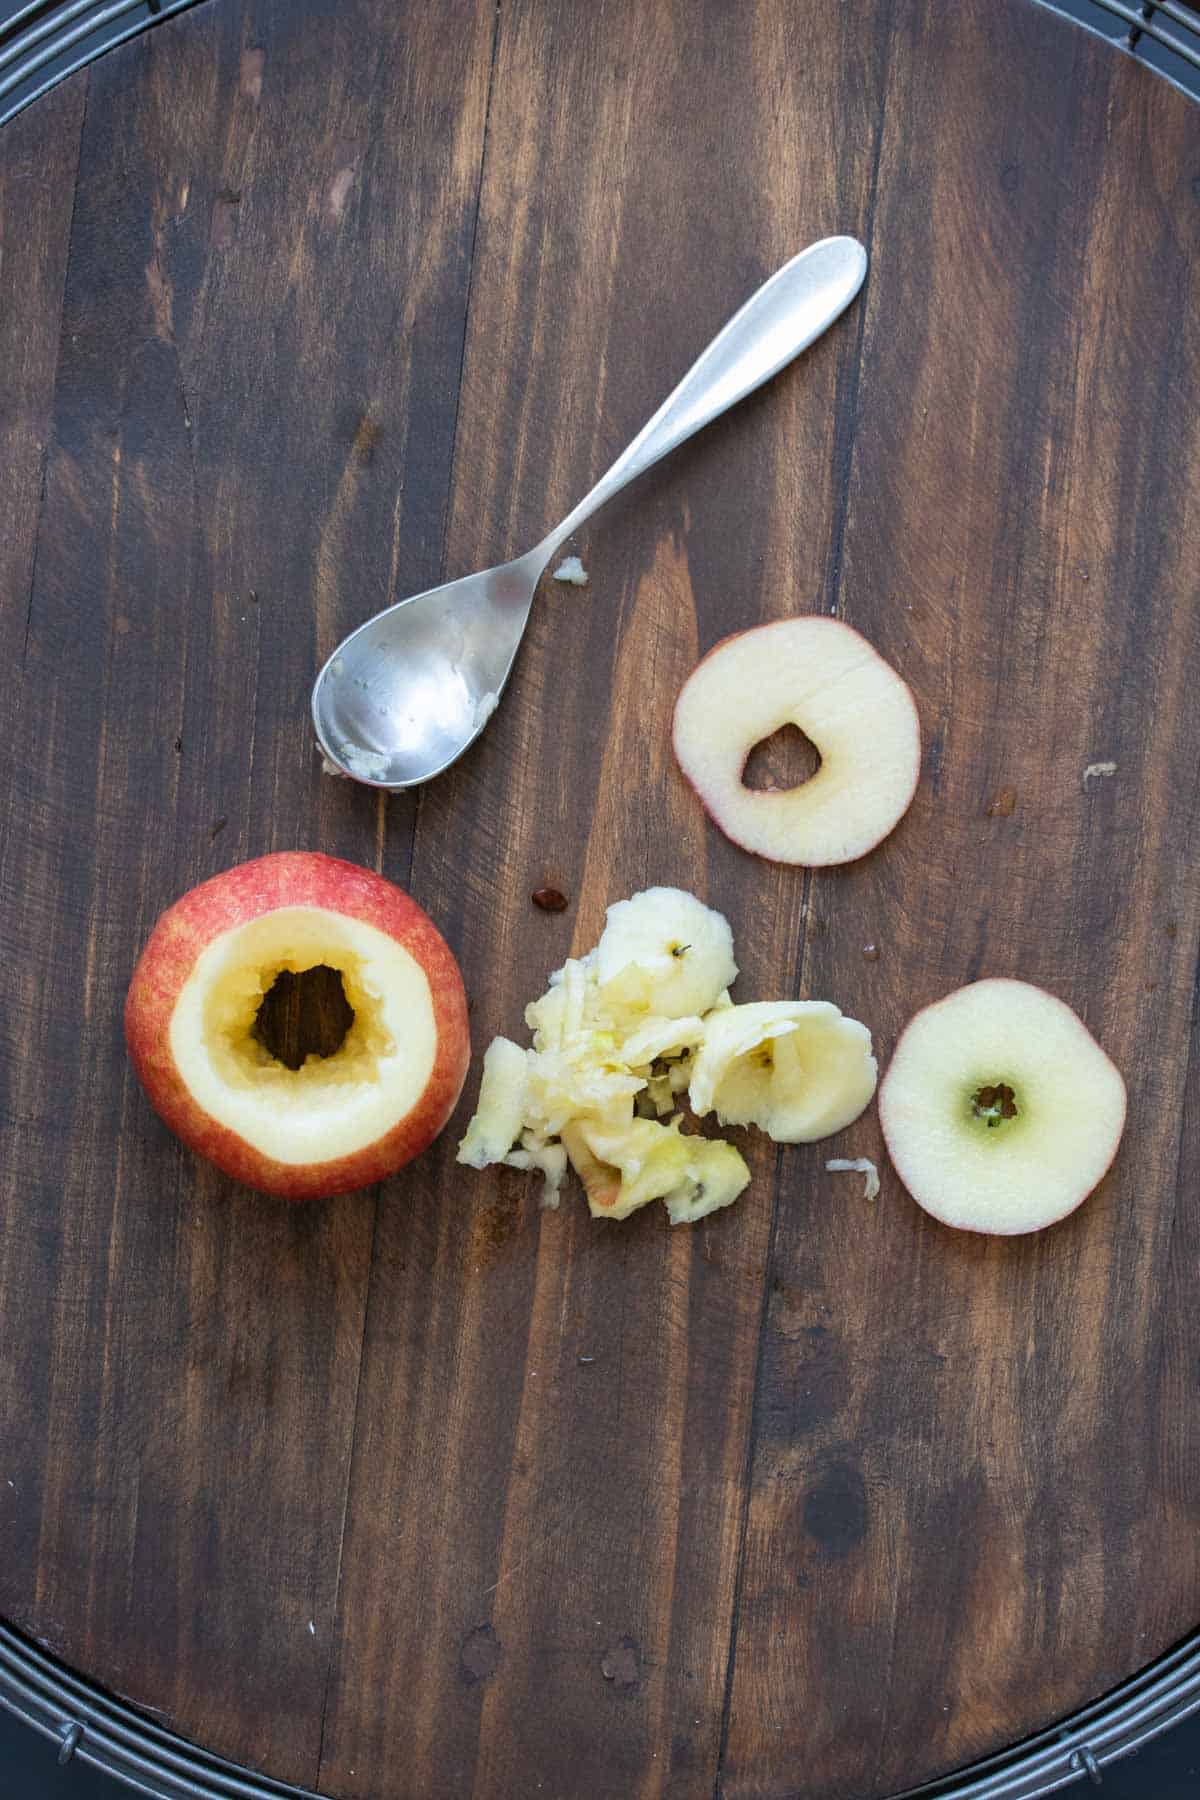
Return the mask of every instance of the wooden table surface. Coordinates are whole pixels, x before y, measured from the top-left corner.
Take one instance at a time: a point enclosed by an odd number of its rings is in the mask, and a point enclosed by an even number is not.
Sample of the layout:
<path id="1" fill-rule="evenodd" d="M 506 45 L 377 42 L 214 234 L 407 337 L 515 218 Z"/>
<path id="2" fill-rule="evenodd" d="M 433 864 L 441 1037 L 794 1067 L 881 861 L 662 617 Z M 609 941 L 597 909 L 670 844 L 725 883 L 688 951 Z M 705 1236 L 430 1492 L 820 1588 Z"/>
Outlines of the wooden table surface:
<path id="1" fill-rule="evenodd" d="M 74 77 L 0 135 L 0 1125 L 0 1615 L 208 1747 L 336 1797 L 882 1796 L 1014 1741 L 1140 1668 L 1200 1618 L 1200 1059 L 1190 1058 L 1200 912 L 1200 322 L 1200 112 L 1156 76 L 1026 0 L 754 0 L 211 0 Z M 1076 1006 L 1128 1076 L 1131 1119 L 1113 1174 L 1068 1223 L 1032 1240 L 986 1241 L 944 1231 L 916 1209 L 885 1165 L 874 1109 L 834 1145 L 782 1150 L 753 1138 L 748 1196 L 698 1229 L 593 1224 L 578 1200 L 544 1216 L 522 1176 L 456 1168 L 453 1151 L 477 1086 L 436 1148 L 377 1192 L 294 1208 L 235 1190 L 160 1128 L 124 1061 L 119 1015 L 132 964 L 158 911 L 186 887 L 246 856 L 312 846 L 380 868 L 428 907 L 464 964 L 477 1050 L 520 1021 L 550 968 L 596 939 L 607 903 L 655 881 L 692 887 L 732 918 L 745 995 L 828 996 L 872 1026 L 882 1060 L 917 1006 L 984 972 L 1041 981 Z M 525 548 L 578 497 L 752 286 L 808 240 L 857 232 L 873 257 L 863 299 L 795 368 L 616 503 L 579 541 L 591 585 L 544 593 L 502 709 L 472 753 L 429 789 L 388 800 L 320 774 L 305 710 L 312 673 L 344 631 L 389 600 Z M 916 691 L 927 751 L 915 806 L 883 848 L 852 867 L 809 875 L 746 857 L 708 825 L 671 762 L 670 708 L 697 655 L 729 629 L 805 610 L 835 612 L 866 632 Z M 882 1162 L 881 1199 L 823 1171 L 830 1149 Z M 571 897 L 561 917 L 529 904 L 544 881 Z"/>

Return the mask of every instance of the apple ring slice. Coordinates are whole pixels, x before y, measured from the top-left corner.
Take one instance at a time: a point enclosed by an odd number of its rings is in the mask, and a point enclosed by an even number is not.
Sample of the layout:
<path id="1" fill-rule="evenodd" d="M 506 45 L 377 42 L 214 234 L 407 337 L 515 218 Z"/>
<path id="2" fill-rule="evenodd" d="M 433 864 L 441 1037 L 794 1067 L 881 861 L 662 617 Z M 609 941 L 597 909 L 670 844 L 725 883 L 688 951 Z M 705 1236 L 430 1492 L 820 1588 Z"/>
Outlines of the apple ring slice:
<path id="1" fill-rule="evenodd" d="M 1044 990 L 1019 980 L 989 977 L 964 987 L 919 1012 L 904 1030 L 879 1091 L 880 1122 L 891 1160 L 905 1187 L 923 1209 L 948 1226 L 982 1233 L 1012 1235 L 1040 1230 L 1071 1213 L 1099 1183 L 1116 1154 L 1126 1117 L 1126 1090 L 1121 1074 L 1070 1007 Z"/>
<path id="2" fill-rule="evenodd" d="M 769 860 L 815 867 L 844 863 L 868 853 L 894 828 L 914 797 L 922 754 L 918 714 L 909 686 L 855 629 L 825 616 L 803 616 L 758 626 L 723 640 L 703 659 L 681 689 L 674 713 L 673 744 L 680 767 L 716 824 L 738 845 Z M 790 722 L 807 736 L 820 754 L 820 768 L 807 782 L 787 791 L 753 791 L 742 780 L 752 748 Z"/>

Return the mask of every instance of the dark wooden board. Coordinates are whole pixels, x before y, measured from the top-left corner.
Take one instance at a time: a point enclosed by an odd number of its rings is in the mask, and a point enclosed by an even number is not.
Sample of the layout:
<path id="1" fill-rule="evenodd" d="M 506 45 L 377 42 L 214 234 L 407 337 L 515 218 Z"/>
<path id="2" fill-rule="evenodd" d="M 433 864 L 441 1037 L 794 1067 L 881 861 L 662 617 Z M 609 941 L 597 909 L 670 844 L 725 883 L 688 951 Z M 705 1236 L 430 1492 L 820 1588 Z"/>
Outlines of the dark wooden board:
<path id="1" fill-rule="evenodd" d="M 0 1615 L 210 1748 L 336 1796 L 884 1796 L 1036 1730 L 1145 1664 L 1200 1619 L 1200 1447 L 1194 1326 L 1200 1246 L 1192 1010 L 1198 951 L 1200 480 L 1200 113 L 1106 44 L 1021 1 L 832 7 L 519 0 L 213 0 L 98 63 L 0 136 L 0 638 L 9 675 L 0 704 Z M 916 1006 L 983 972 L 1040 980 L 1078 1007 L 1129 1078 L 1131 1121 L 1115 1171 L 1071 1221 L 1033 1241 L 977 1242 L 934 1226 L 887 1171 L 873 1110 L 836 1144 L 884 1166 L 878 1203 L 823 1170 L 827 1150 L 749 1146 L 755 1184 L 738 1207 L 693 1231 L 593 1225 L 579 1202 L 544 1216 L 520 1176 L 464 1173 L 452 1156 L 476 1083 L 444 1140 L 379 1192 L 296 1209 L 239 1192 L 169 1140 L 125 1067 L 118 1017 L 131 966 L 157 912 L 190 883 L 252 854 L 312 845 L 381 868 L 430 908 L 464 964 L 477 1047 L 520 1021 L 549 968 L 595 939 L 607 903 L 654 880 L 695 888 L 734 921 L 744 994 L 828 996 L 871 1024 L 883 1059 Z M 305 717 L 310 675 L 341 633 L 386 600 L 525 548 L 575 500 L 746 292 L 807 240 L 854 230 L 873 255 L 863 300 L 798 366 L 618 502 L 580 541 L 591 586 L 544 593 L 502 710 L 472 754 L 427 791 L 388 801 L 320 776 Z M 667 726 L 677 688 L 699 654 L 730 628 L 807 609 L 836 612 L 863 630 L 915 687 L 928 747 L 918 800 L 895 836 L 863 863 L 811 876 L 749 860 L 708 825 L 672 765 Z M 529 904 L 545 880 L 571 896 L 562 916 Z"/>

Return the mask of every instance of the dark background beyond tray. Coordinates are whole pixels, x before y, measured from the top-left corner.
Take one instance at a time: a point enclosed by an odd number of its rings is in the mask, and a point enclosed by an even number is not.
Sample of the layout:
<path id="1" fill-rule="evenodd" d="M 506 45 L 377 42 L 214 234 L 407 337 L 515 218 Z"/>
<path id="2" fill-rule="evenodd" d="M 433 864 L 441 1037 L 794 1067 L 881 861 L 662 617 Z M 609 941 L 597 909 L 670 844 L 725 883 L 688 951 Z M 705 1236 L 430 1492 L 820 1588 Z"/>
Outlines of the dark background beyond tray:
<path id="1" fill-rule="evenodd" d="M 1196 1795 L 1200 1760 L 1200 1724 L 1192 1722 L 1135 1759 L 1105 1772 L 1104 1793 L 1132 1800 L 1153 1793 L 1157 1800 L 1175 1800 L 1175 1796 Z M 16 1795 L 46 1796 L 50 1800 L 60 1795 L 81 1800 L 90 1793 L 108 1797 L 118 1792 L 114 1785 L 78 1764 L 63 1771 L 53 1768 L 53 1748 L 17 1728 L 0 1712 L 0 1766 L 5 1767 L 6 1783 Z M 1094 18 L 1093 9 L 1064 7 L 1087 17 Z M 1156 61 L 1156 53 L 1151 49 L 1148 59 Z"/>

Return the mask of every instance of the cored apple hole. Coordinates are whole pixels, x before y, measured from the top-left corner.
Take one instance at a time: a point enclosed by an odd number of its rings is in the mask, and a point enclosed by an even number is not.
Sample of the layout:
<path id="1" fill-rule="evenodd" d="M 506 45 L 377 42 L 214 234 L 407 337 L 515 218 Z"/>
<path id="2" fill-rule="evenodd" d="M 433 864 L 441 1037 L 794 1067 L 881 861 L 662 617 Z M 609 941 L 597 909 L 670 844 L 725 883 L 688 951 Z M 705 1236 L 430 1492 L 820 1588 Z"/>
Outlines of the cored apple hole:
<path id="1" fill-rule="evenodd" d="M 341 972 L 321 963 L 302 972 L 281 971 L 261 1002 L 251 1033 L 279 1061 L 293 1071 L 300 1068 L 310 1053 L 326 1058 L 339 1050 L 356 1016 L 345 995 Z"/>
<path id="2" fill-rule="evenodd" d="M 748 755 L 742 774 L 743 785 L 755 791 L 782 791 L 797 788 L 812 778 L 821 767 L 821 758 L 817 749 L 802 731 L 789 722 L 753 747 Z"/>
<path id="3" fill-rule="evenodd" d="M 999 1128 L 1004 1122 L 1019 1116 L 1013 1089 L 1007 1083 L 999 1082 L 981 1086 L 972 1097 L 972 1108 L 974 1116 L 985 1121 L 988 1128 Z"/>

